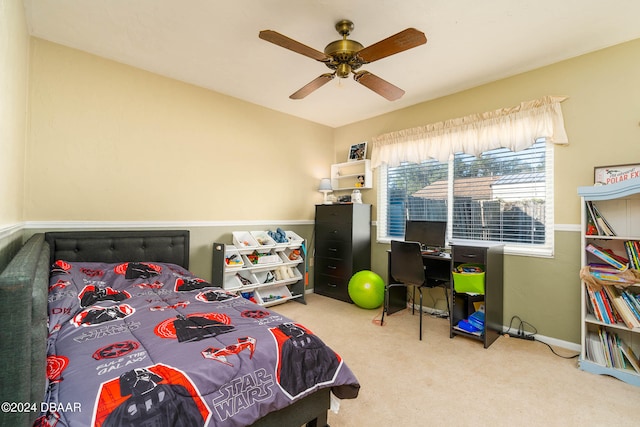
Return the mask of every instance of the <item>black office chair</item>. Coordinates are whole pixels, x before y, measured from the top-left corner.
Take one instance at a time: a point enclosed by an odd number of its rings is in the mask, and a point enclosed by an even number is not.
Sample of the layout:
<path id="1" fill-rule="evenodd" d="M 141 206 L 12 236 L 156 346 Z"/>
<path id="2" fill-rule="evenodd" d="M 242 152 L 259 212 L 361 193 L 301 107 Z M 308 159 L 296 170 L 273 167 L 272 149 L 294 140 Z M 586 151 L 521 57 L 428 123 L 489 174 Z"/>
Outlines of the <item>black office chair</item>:
<path id="1" fill-rule="evenodd" d="M 415 299 L 415 290 L 418 289 L 420 296 L 420 340 L 422 340 L 422 305 L 423 297 L 422 288 L 426 287 L 430 288 L 440 286 L 444 286 L 446 282 L 427 280 L 425 276 L 425 269 L 422 256 L 420 243 L 416 242 L 402 241 L 391 240 L 391 277 L 389 277 L 389 283 L 385 289 L 384 305 L 381 322 L 382 327 L 385 313 L 388 309 L 389 291 L 391 287 L 413 285 L 413 295 L 412 314 L 414 313 Z M 445 293 L 447 300 L 447 307 L 449 311 L 448 291 L 445 285 Z"/>

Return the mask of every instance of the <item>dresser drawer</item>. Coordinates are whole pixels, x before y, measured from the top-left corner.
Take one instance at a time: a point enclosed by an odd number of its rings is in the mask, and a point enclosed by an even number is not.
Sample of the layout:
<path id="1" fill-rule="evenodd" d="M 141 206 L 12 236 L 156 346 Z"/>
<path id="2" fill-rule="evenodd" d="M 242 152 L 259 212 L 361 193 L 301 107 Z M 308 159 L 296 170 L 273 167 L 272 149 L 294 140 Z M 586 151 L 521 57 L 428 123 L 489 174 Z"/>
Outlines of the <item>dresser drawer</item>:
<path id="1" fill-rule="evenodd" d="M 341 300 L 347 302 L 352 302 L 348 294 L 348 282 L 344 278 L 321 274 L 316 274 L 316 280 L 314 283 L 314 293 Z"/>
<path id="2" fill-rule="evenodd" d="M 338 277 L 351 277 L 352 267 L 350 261 L 344 260 L 342 259 L 328 258 L 316 256 L 315 259 L 315 271 L 317 275 L 322 275 Z"/>
<path id="3" fill-rule="evenodd" d="M 351 224 L 353 221 L 353 205 L 349 204 L 342 205 L 321 205 L 316 207 L 316 217 L 315 219 L 316 223 L 321 222 L 344 223 Z"/>
<path id="4" fill-rule="evenodd" d="M 318 241 L 316 245 L 316 257 L 323 257 L 339 259 L 345 259 L 350 258 L 352 252 L 351 249 L 352 246 L 350 241 L 338 240 L 325 240 L 321 241 Z"/>
<path id="5" fill-rule="evenodd" d="M 352 224 L 348 223 L 317 223 L 315 227 L 316 237 L 318 241 L 325 240 L 337 240 L 350 241 L 352 236 Z"/>
<path id="6" fill-rule="evenodd" d="M 463 246 L 454 246 L 452 251 L 453 259 L 453 263 L 471 263 L 486 264 L 486 248 L 481 247 Z"/>

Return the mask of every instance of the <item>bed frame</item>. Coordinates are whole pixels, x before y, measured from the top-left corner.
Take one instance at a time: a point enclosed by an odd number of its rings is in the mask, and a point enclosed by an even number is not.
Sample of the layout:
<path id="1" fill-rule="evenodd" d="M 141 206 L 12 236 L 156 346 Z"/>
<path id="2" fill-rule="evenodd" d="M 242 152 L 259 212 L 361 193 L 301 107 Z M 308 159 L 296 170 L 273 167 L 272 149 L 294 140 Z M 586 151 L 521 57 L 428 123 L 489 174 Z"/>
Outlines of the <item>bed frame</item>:
<path id="1" fill-rule="evenodd" d="M 12 402 L 18 411 L 0 411 L 0 425 L 31 426 L 36 417 L 45 391 L 46 379 L 47 298 L 50 266 L 57 259 L 80 262 L 138 262 L 151 261 L 173 263 L 189 269 L 189 230 L 156 230 L 128 231 L 82 231 L 38 233 L 31 236 L 9 263 L 0 275 L 0 402 Z M 330 389 L 322 389 L 281 410 L 269 414 L 256 422 L 254 427 L 277 427 L 298 426 L 319 427 L 327 425 L 327 414 L 330 404 Z"/>

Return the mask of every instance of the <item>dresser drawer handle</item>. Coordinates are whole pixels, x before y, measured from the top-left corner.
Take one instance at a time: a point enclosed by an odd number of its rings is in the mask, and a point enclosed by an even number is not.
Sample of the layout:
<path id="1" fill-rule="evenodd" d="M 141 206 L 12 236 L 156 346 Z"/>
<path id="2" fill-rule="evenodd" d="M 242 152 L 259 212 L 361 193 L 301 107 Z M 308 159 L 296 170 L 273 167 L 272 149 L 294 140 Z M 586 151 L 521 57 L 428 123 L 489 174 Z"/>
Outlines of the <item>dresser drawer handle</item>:
<path id="1" fill-rule="evenodd" d="M 329 251 L 336 252 L 338 251 L 337 248 L 328 248 Z"/>
<path id="2" fill-rule="evenodd" d="M 330 232 L 333 234 L 338 234 L 338 230 L 334 230 Z"/>
<path id="3" fill-rule="evenodd" d="M 337 268 L 337 267 L 330 265 L 328 265 L 327 268 L 334 270 L 338 269 Z"/>
<path id="4" fill-rule="evenodd" d="M 328 286 L 333 288 L 337 288 L 337 284 L 331 283 L 327 283 Z"/>
<path id="5" fill-rule="evenodd" d="M 475 254 L 465 254 L 464 257 L 469 258 L 475 258 L 478 256 Z"/>

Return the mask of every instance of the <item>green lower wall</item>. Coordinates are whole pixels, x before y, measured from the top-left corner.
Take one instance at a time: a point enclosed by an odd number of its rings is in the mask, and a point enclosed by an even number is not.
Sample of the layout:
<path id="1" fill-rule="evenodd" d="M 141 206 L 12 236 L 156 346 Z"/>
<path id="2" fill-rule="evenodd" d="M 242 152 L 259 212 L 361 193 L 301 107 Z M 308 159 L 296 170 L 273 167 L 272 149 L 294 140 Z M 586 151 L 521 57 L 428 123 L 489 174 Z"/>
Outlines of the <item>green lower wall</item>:
<path id="1" fill-rule="evenodd" d="M 528 257 L 509 255 L 505 256 L 504 287 L 504 325 L 508 326 L 512 317 L 517 316 L 537 329 L 538 334 L 559 340 L 574 343 L 580 343 L 580 283 L 578 275 L 580 265 L 579 232 L 555 232 L 555 256 L 551 258 Z M 232 231 L 276 229 L 272 224 L 246 226 L 174 227 L 172 228 L 188 228 L 191 232 L 191 242 L 190 269 L 197 275 L 206 280 L 211 280 L 212 248 L 214 242 L 232 244 Z M 375 225 L 372 229 L 372 260 L 371 269 L 387 281 L 387 253 L 389 245 L 375 242 L 376 230 Z M 308 241 L 309 256 L 312 256 L 315 240 L 312 224 L 296 225 L 278 225 L 284 229 L 293 231 Z M 446 302 L 440 289 L 435 289 L 424 300 L 425 304 L 440 309 L 446 308 Z M 10 238 L 0 239 L 0 253 L 15 253 L 15 240 L 18 233 Z M 313 263 L 310 261 L 308 290 L 313 288 Z M 51 231 L 42 229 L 29 229 L 24 232 L 24 239 L 37 232 Z"/>

